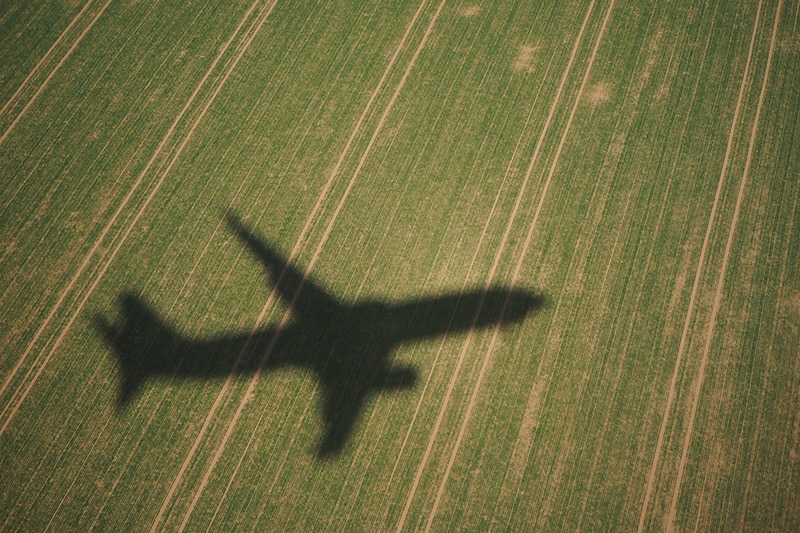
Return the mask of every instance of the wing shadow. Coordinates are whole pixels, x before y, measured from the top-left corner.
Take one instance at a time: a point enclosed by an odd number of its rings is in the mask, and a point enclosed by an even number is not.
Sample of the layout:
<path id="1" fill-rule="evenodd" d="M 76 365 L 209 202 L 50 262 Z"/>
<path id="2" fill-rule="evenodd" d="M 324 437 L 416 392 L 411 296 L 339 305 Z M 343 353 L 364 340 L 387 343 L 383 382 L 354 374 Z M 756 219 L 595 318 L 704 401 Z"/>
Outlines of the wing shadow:
<path id="1" fill-rule="evenodd" d="M 475 328 L 517 323 L 544 305 L 544 297 L 526 290 L 495 287 L 490 289 L 396 301 L 369 300 L 352 303 L 342 302 L 290 264 L 275 250 L 251 231 L 236 216 L 227 216 L 228 226 L 264 266 L 271 284 L 291 309 L 292 319 L 283 329 L 265 328 L 250 335 L 244 333 L 199 339 L 186 337 L 165 321 L 143 297 L 127 291 L 119 297 L 120 317 L 115 323 L 100 314 L 94 317 L 94 327 L 113 350 L 121 379 L 116 406 L 124 410 L 148 379 L 155 378 L 198 380 L 224 377 L 230 374 L 245 376 L 260 370 L 266 373 L 285 367 L 300 368 L 318 379 L 321 400 L 322 436 L 317 449 L 319 458 L 335 457 L 344 449 L 365 403 L 375 393 L 408 390 L 418 382 L 418 372 L 414 366 L 394 363 L 391 354 L 398 345 Z"/>

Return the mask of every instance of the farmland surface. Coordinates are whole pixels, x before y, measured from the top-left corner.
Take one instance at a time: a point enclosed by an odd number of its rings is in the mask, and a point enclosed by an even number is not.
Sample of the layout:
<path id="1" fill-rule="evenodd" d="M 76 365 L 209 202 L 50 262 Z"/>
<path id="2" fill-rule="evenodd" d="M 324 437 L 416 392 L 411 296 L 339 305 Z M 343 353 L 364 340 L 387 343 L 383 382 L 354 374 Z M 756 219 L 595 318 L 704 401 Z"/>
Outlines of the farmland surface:
<path id="1" fill-rule="evenodd" d="M 800 517 L 800 1 L 774 0 L 365 1 L 5 0 L 0 12 L 0 530 L 497 531 L 799 531 Z M 300 312 L 324 301 L 335 312 L 293 337 Z M 285 268 L 269 271 L 272 256 L 286 258 Z"/>

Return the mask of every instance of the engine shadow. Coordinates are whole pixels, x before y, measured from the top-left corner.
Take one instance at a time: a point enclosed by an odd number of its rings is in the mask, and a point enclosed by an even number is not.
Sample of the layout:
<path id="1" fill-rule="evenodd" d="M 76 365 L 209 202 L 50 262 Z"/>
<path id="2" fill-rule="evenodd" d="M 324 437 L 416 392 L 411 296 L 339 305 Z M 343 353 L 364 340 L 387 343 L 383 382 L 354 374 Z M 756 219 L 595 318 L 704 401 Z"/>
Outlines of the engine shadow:
<path id="1" fill-rule="evenodd" d="M 319 458 L 333 458 L 344 449 L 362 408 L 370 396 L 377 393 L 407 390 L 416 385 L 419 374 L 414 366 L 393 363 L 391 354 L 398 345 L 476 328 L 517 323 L 544 306 L 544 297 L 526 290 L 497 287 L 398 301 L 369 300 L 352 303 L 342 302 L 296 268 L 234 216 L 230 215 L 225 218 L 230 229 L 264 267 L 277 295 L 289 305 L 291 318 L 282 328 L 270 327 L 256 331 L 198 339 L 186 337 L 163 319 L 143 297 L 133 293 L 124 293 L 119 298 L 121 313 L 117 321 L 112 322 L 102 315 L 95 315 L 93 325 L 113 351 L 121 375 L 117 406 L 122 410 L 133 400 L 144 383 L 151 378 L 201 380 L 230 376 L 244 376 L 295 366 L 319 379 L 323 429 L 317 452 Z"/>

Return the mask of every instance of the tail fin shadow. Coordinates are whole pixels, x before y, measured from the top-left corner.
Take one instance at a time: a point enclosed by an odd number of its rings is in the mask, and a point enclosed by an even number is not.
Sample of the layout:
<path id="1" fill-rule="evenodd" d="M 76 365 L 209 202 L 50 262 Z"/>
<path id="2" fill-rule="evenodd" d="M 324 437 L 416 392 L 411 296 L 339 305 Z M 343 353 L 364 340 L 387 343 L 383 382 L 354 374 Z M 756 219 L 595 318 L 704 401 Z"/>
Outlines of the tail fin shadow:
<path id="1" fill-rule="evenodd" d="M 124 293 L 120 298 L 122 313 L 120 321 L 114 325 L 103 315 L 95 314 L 92 320 L 93 327 L 113 350 L 118 367 L 120 382 L 116 404 L 118 409 L 124 409 L 138 393 L 148 376 L 148 367 L 147 354 L 160 349 L 161 344 L 174 341 L 174 333 L 154 314 L 140 297 L 132 293 Z"/>

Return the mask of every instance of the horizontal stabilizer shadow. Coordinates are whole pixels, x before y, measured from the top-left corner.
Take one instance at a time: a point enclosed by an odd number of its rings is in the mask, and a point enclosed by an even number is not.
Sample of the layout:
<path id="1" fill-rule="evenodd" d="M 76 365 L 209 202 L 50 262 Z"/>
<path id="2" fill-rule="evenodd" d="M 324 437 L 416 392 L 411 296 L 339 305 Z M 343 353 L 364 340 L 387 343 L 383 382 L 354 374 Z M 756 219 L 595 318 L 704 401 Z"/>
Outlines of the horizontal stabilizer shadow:
<path id="1" fill-rule="evenodd" d="M 266 372 L 288 367 L 304 370 L 319 380 L 323 429 L 317 453 L 320 458 L 334 457 L 343 450 L 366 401 L 376 393 L 408 390 L 418 383 L 418 372 L 414 366 L 394 363 L 391 356 L 396 347 L 404 343 L 479 328 L 517 323 L 544 305 L 543 296 L 521 289 L 493 288 L 393 302 L 376 300 L 343 303 L 294 267 L 282 255 L 253 233 L 236 216 L 226 216 L 228 226 L 266 270 L 268 282 L 291 308 L 292 320 L 282 328 L 265 328 L 251 335 L 245 333 L 198 339 L 186 337 L 162 319 L 146 300 L 131 292 L 119 296 L 121 315 L 115 324 L 99 314 L 94 319 L 94 327 L 112 349 L 120 371 L 120 386 L 117 401 L 118 408 L 123 409 L 133 400 L 146 381 L 154 377 L 169 379 L 215 379 L 231 375 L 251 375 L 260 369 Z"/>

